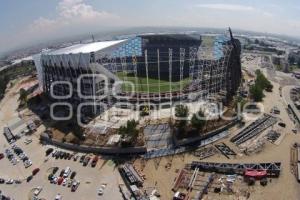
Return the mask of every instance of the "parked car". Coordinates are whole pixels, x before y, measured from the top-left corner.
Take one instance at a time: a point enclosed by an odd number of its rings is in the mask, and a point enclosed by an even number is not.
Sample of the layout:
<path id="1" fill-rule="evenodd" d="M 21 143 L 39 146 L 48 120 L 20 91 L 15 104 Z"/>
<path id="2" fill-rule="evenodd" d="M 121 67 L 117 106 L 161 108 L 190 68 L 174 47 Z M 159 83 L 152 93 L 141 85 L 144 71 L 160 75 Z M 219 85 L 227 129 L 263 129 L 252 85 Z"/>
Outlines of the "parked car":
<path id="1" fill-rule="evenodd" d="M 21 148 L 17 147 L 14 149 L 14 152 L 18 155 L 24 152 L 23 151 Z"/>
<path id="2" fill-rule="evenodd" d="M 63 186 L 66 186 L 68 181 L 68 178 L 65 178 L 62 183 Z"/>
<path id="3" fill-rule="evenodd" d="M 71 172 L 71 171 L 70 167 L 66 167 L 64 171 L 63 177 L 65 178 L 69 176 Z"/>
<path id="4" fill-rule="evenodd" d="M 79 186 L 80 182 L 78 181 L 73 181 L 71 188 L 71 191 L 74 192 L 76 191 Z"/>
<path id="5" fill-rule="evenodd" d="M 5 179 L 0 178 L 0 184 L 4 184 L 5 183 Z"/>
<path id="6" fill-rule="evenodd" d="M 21 184 L 22 182 L 22 180 L 18 179 L 13 181 L 17 184 Z"/>
<path id="7" fill-rule="evenodd" d="M 27 168 L 31 166 L 32 164 L 33 163 L 29 160 L 26 160 L 24 163 L 25 168 Z"/>
<path id="8" fill-rule="evenodd" d="M 33 176 L 37 174 L 40 170 L 39 168 L 35 168 L 32 172 L 32 174 Z"/>
<path id="9" fill-rule="evenodd" d="M 50 148 L 46 150 L 46 156 L 50 155 L 54 150 L 53 148 Z"/>
<path id="10" fill-rule="evenodd" d="M 48 176 L 48 180 L 51 182 L 53 180 L 54 176 L 54 174 L 49 174 Z"/>
<path id="11" fill-rule="evenodd" d="M 68 181 L 68 185 L 66 186 L 71 187 L 72 186 L 73 180 L 71 179 Z"/>
<path id="12" fill-rule="evenodd" d="M 75 175 L 76 177 L 76 173 L 77 172 L 73 171 L 70 176 L 70 179 L 74 179 Z"/>
<path id="13" fill-rule="evenodd" d="M 68 158 L 66 159 L 71 160 L 71 158 L 75 155 L 73 154 L 69 154 Z"/>
<path id="14" fill-rule="evenodd" d="M 67 159 L 69 157 L 70 153 L 65 153 L 64 155 L 64 159 Z"/>
<path id="15" fill-rule="evenodd" d="M 60 160 L 61 159 L 64 157 L 65 153 L 65 152 L 60 151 L 59 156 Z"/>
<path id="16" fill-rule="evenodd" d="M 104 185 L 103 183 L 98 190 L 98 195 L 103 195 L 104 191 L 104 190 L 106 187 L 105 183 Z"/>
<path id="17" fill-rule="evenodd" d="M 8 184 L 13 184 L 14 182 L 14 180 L 12 179 L 8 179 L 8 181 L 7 179 L 5 183 Z"/>
<path id="18" fill-rule="evenodd" d="M 61 152 L 59 151 L 58 150 L 55 154 L 55 159 L 61 158 L 60 157 Z"/>
<path id="19" fill-rule="evenodd" d="M 15 157 L 14 158 L 13 157 L 11 161 L 13 165 L 16 165 L 18 161 Z"/>
<path id="20" fill-rule="evenodd" d="M 31 175 L 27 177 L 26 181 L 29 182 L 32 180 L 33 176 Z"/>
<path id="21" fill-rule="evenodd" d="M 56 153 L 57 155 L 58 150 L 54 150 L 52 153 L 52 157 L 55 157 Z"/>
<path id="22" fill-rule="evenodd" d="M 62 177 L 64 174 L 64 169 L 62 169 L 59 176 Z"/>
<path id="23" fill-rule="evenodd" d="M 30 159 L 26 156 L 24 156 L 21 160 L 24 162 Z"/>
<path id="24" fill-rule="evenodd" d="M 82 163 L 84 161 L 85 157 L 85 155 L 82 155 L 80 158 L 80 163 Z"/>
<path id="25" fill-rule="evenodd" d="M 97 163 L 99 158 L 97 157 L 99 156 L 95 156 L 92 161 L 91 166 L 94 167 L 95 167 Z"/>
<path id="26" fill-rule="evenodd" d="M 0 160 L 4 158 L 4 154 L 2 153 L 0 153 Z"/>
<path id="27" fill-rule="evenodd" d="M 53 174 L 55 174 L 57 172 L 59 168 L 58 167 L 54 167 L 52 173 Z"/>
<path id="28" fill-rule="evenodd" d="M 83 162 L 83 166 L 87 166 L 90 160 L 90 157 L 87 156 L 87 158 L 86 156 Z"/>
<path id="29" fill-rule="evenodd" d="M 75 155 L 73 158 L 74 161 L 77 161 L 79 157 L 79 155 Z"/>
<path id="30" fill-rule="evenodd" d="M 62 200 L 62 196 L 58 193 L 55 198 L 55 200 Z"/>
<path id="31" fill-rule="evenodd" d="M 63 177 L 59 177 L 57 181 L 57 184 L 60 185 L 61 185 L 64 179 Z"/>
<path id="32" fill-rule="evenodd" d="M 57 184 L 58 180 L 58 176 L 57 178 L 54 174 L 52 181 L 51 179 L 50 183 Z"/>
<path id="33" fill-rule="evenodd" d="M 284 128 L 286 127 L 286 124 L 282 122 L 279 122 L 278 125 Z"/>

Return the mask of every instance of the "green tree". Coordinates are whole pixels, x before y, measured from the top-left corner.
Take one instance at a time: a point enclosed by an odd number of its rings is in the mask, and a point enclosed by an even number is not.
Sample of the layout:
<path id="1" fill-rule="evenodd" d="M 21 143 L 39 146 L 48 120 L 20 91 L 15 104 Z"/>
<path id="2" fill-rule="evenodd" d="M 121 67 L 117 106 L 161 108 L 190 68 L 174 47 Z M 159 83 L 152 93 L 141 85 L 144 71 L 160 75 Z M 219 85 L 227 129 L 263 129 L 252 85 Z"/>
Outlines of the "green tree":
<path id="1" fill-rule="evenodd" d="M 189 114 L 189 110 L 187 106 L 183 105 L 176 105 L 175 110 L 175 116 L 182 119 L 177 120 L 177 125 L 179 129 L 184 129 L 185 125 L 186 127 L 187 122 L 187 118 Z"/>
<path id="2" fill-rule="evenodd" d="M 206 123 L 206 121 L 204 113 L 200 110 L 199 110 L 197 114 L 193 114 L 192 118 L 191 119 L 191 123 L 192 127 L 193 127 L 198 130 L 198 131 L 203 129 L 203 128 Z"/>
<path id="3" fill-rule="evenodd" d="M 138 124 L 138 122 L 133 119 L 134 120 L 128 120 L 126 126 L 122 126 L 120 127 L 118 132 L 120 132 L 118 133 L 124 137 L 126 136 L 135 137 L 138 135 L 138 130 L 136 128 Z"/>
<path id="4" fill-rule="evenodd" d="M 255 84 L 259 86 L 262 90 L 272 91 L 273 87 L 273 85 L 271 83 L 264 75 L 260 70 L 256 70 L 256 77 Z"/>
<path id="5" fill-rule="evenodd" d="M 184 105 L 177 105 L 175 108 L 175 116 L 178 117 L 182 118 L 187 117 L 188 117 L 189 111 L 188 107 Z"/>
<path id="6" fill-rule="evenodd" d="M 263 91 L 261 87 L 258 85 L 256 84 L 250 87 L 250 93 L 254 101 L 258 102 L 262 101 L 262 100 L 264 96 Z"/>
<path id="7" fill-rule="evenodd" d="M 26 90 L 22 88 L 21 88 L 19 92 L 19 99 L 21 104 L 25 104 L 26 106 L 28 98 L 28 94 Z"/>

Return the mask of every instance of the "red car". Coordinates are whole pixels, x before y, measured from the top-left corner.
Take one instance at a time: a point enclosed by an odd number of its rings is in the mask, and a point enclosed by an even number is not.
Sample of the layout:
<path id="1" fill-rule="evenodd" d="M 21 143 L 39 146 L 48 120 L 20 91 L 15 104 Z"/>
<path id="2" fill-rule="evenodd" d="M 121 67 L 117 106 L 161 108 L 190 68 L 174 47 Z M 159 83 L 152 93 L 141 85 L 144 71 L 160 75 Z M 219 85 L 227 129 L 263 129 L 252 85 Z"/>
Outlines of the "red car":
<path id="1" fill-rule="evenodd" d="M 40 170 L 41 169 L 37 168 L 33 170 L 32 173 L 33 176 L 37 174 Z"/>
<path id="2" fill-rule="evenodd" d="M 0 153 L 0 160 L 4 158 L 4 154 L 2 153 Z"/>
<path id="3" fill-rule="evenodd" d="M 59 177 L 57 183 L 59 185 L 61 185 L 64 179 L 63 177 Z"/>
<path id="4" fill-rule="evenodd" d="M 99 156 L 95 156 L 92 161 L 91 166 L 94 167 L 95 167 L 97 163 L 99 158 L 97 157 Z"/>

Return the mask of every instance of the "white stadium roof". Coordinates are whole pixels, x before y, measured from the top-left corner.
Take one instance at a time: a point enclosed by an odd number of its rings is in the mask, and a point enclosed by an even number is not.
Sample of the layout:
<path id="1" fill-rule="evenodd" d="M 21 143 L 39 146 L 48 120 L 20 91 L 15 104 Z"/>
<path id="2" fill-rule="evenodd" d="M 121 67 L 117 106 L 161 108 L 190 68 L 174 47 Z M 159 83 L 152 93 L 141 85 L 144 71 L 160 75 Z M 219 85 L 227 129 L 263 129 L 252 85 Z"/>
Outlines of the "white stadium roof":
<path id="1" fill-rule="evenodd" d="M 95 52 L 120 43 L 127 40 L 115 40 L 113 41 L 104 41 L 91 43 L 85 44 L 78 44 L 68 47 L 51 51 L 50 51 L 45 54 L 52 55 L 69 54 L 86 53 Z"/>

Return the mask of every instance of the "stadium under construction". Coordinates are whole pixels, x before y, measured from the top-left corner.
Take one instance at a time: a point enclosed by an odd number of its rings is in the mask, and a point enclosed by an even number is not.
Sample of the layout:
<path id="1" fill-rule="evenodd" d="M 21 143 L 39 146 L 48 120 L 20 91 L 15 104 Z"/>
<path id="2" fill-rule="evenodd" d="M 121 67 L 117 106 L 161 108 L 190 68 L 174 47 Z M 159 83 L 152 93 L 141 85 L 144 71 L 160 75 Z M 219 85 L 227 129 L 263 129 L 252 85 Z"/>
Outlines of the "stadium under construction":
<path id="1" fill-rule="evenodd" d="M 86 44 L 78 44 L 62 49 L 45 51 L 39 56 L 35 58 L 35 64 L 37 69 L 40 86 L 45 94 L 52 99 L 72 103 L 75 107 L 82 103 L 96 104 L 102 102 L 112 105 L 116 102 L 143 103 L 153 103 L 183 101 L 193 101 L 211 99 L 220 102 L 226 102 L 231 99 L 239 87 L 241 79 L 241 65 L 240 61 L 241 47 L 239 40 L 235 39 L 230 29 L 227 34 L 211 36 L 195 34 L 146 34 L 120 40 L 95 42 Z"/>

